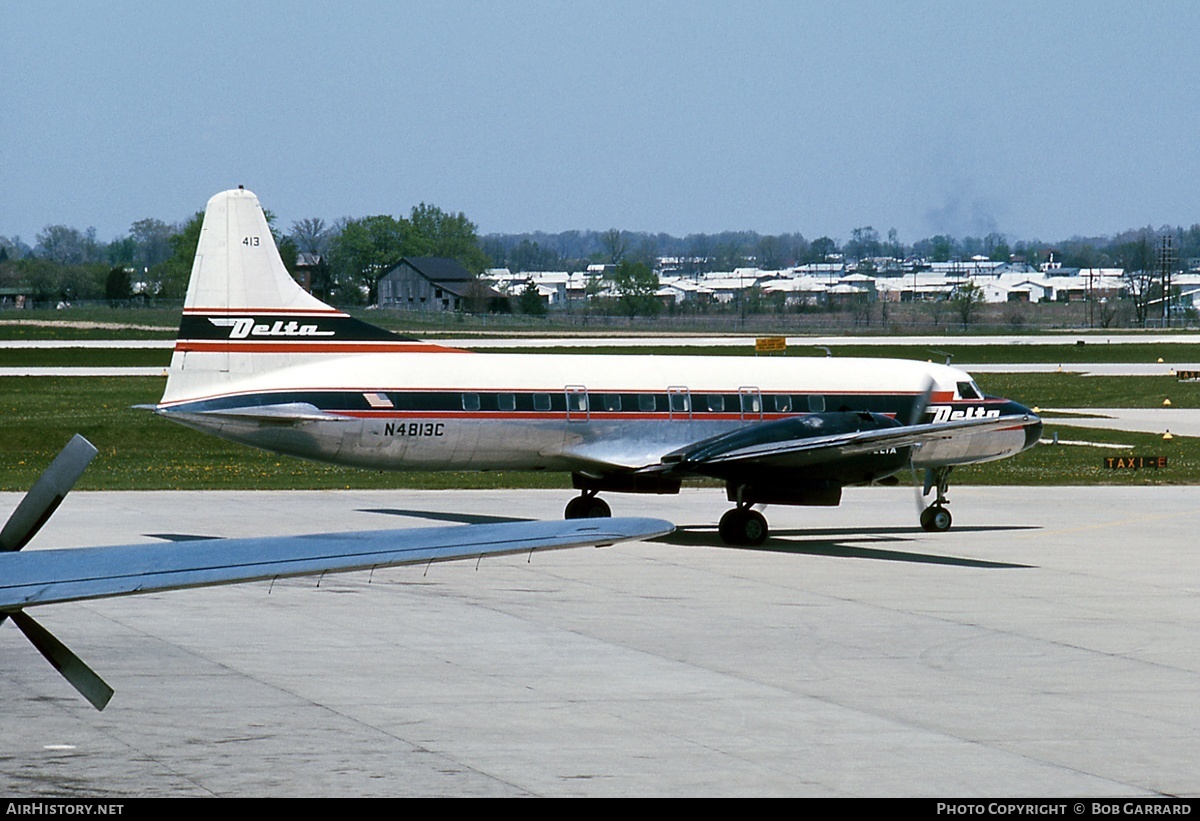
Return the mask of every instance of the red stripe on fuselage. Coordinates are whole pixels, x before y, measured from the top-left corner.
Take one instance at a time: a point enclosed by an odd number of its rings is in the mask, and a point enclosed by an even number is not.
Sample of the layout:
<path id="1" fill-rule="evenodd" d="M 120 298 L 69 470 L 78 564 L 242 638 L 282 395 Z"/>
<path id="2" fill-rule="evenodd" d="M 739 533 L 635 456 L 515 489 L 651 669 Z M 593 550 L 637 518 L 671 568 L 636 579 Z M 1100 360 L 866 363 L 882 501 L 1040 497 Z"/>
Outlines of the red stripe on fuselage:
<path id="1" fill-rule="evenodd" d="M 307 342 L 299 341 L 277 342 L 252 342 L 213 340 L 179 340 L 174 347 L 176 352 L 253 353 L 458 353 L 471 353 L 471 351 L 428 343 L 348 341 L 342 342 Z"/>

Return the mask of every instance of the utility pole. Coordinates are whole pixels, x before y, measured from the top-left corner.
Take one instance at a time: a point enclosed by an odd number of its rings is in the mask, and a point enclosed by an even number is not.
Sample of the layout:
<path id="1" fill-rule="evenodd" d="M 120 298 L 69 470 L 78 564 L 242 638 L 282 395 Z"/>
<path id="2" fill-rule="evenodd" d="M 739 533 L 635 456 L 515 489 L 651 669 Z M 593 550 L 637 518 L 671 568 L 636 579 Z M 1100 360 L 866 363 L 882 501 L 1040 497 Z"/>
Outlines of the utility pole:
<path id="1" fill-rule="evenodd" d="M 1172 238 L 1172 234 L 1167 234 L 1161 238 L 1160 251 L 1160 273 L 1162 304 L 1162 328 L 1169 327 L 1171 307 L 1171 288 L 1172 270 L 1174 266 Z"/>

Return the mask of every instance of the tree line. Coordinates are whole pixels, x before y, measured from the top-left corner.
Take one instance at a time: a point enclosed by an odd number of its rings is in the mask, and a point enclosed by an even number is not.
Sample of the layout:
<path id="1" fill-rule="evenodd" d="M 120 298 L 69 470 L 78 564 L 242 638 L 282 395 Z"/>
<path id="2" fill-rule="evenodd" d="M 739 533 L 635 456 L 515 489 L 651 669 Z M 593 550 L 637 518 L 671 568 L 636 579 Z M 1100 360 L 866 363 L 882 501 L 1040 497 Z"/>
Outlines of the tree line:
<path id="1" fill-rule="evenodd" d="M 313 293 L 334 304 L 351 305 L 374 301 L 377 279 L 403 257 L 437 256 L 454 258 L 476 275 L 491 266 L 517 271 L 579 271 L 599 262 L 617 268 L 642 305 L 651 281 L 644 272 L 668 257 L 671 272 L 694 274 L 748 267 L 775 270 L 808 263 L 852 260 L 864 272 L 907 258 L 937 263 L 980 256 L 999 261 L 1022 260 L 1037 265 L 1051 254 L 1065 267 L 1114 267 L 1133 272 L 1157 269 L 1160 237 L 1171 234 L 1177 265 L 1200 257 L 1200 225 L 1133 228 L 1113 236 L 1076 237 L 1052 243 L 1014 239 L 996 232 L 983 237 L 936 235 L 906 244 L 894 228 L 883 234 L 871 226 L 855 227 L 846 241 L 824 236 L 808 239 L 798 232 L 769 235 L 743 230 L 678 236 L 621 230 L 479 235 L 476 225 L 464 215 L 421 203 L 404 216 L 378 215 L 327 222 L 320 218 L 299 219 L 284 232 L 268 210 L 268 221 L 286 266 L 293 272 L 301 262 L 311 271 Z M 64 225 L 47 225 L 29 246 L 18 237 L 0 236 L 0 288 L 24 288 L 37 303 L 107 299 L 115 304 L 133 299 L 179 301 L 185 294 L 203 216 L 201 211 L 182 223 L 171 224 L 151 217 L 133 223 L 125 235 L 104 243 L 93 228 L 82 230 Z"/>

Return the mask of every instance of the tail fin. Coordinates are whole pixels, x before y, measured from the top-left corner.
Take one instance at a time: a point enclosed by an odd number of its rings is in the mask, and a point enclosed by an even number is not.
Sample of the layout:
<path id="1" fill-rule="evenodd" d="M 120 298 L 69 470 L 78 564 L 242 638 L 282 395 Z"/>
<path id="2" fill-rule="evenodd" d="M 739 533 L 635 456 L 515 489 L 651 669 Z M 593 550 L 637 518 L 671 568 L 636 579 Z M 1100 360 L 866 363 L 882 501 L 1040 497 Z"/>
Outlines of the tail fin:
<path id="1" fill-rule="evenodd" d="M 262 207 L 254 194 L 241 188 L 219 193 L 208 200 L 184 308 L 184 314 L 259 313 L 340 313 L 304 291 L 292 278 L 286 269 L 276 247 Z"/>
<path id="2" fill-rule="evenodd" d="M 159 407 L 221 393 L 241 379 L 320 358 L 366 352 L 424 352 L 456 350 L 435 345 L 424 344 L 355 319 L 312 296 L 293 279 L 284 266 L 257 196 L 241 188 L 219 193 L 208 200 L 165 393 Z"/>

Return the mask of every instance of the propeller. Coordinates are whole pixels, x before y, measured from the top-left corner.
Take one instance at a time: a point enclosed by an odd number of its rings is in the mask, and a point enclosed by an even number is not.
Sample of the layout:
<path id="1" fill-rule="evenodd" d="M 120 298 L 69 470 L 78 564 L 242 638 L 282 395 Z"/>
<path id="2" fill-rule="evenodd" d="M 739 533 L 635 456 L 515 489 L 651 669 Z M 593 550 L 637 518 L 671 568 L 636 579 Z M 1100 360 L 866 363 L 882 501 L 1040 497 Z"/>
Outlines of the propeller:
<path id="1" fill-rule="evenodd" d="M 13 552 L 21 550 L 34 537 L 53 514 L 97 454 L 97 450 L 86 438 L 76 434 L 42 474 L 11 515 L 0 532 L 0 551 Z M 98 710 L 103 710 L 113 695 L 113 690 L 73 652 L 30 616 L 20 609 L 0 614 L 0 624 L 8 616 L 52 666 Z"/>
<path id="2" fill-rule="evenodd" d="M 909 456 L 909 465 L 912 476 L 916 507 L 918 518 L 925 510 L 924 497 L 928 495 L 933 479 L 933 470 L 925 469 L 924 490 L 921 492 L 917 476 L 917 470 L 913 463 L 913 456 L 920 447 L 920 443 L 916 443 L 910 447 Z M 931 377 L 922 393 L 918 396 L 911 409 L 906 421 L 909 426 L 920 424 L 923 420 L 936 385 L 935 380 Z"/>
<path id="3" fill-rule="evenodd" d="M 17 551 L 22 549 L 36 534 L 55 511 L 64 498 L 86 469 L 98 451 L 89 441 L 77 433 L 43 473 L 10 516 L 0 533 L 0 551 Z"/>
<path id="4" fill-rule="evenodd" d="M 86 699 L 98 710 L 103 710 L 113 695 L 114 690 L 74 653 L 40 624 L 22 610 L 17 610 L 10 614 L 14 623 L 55 669 Z"/>

